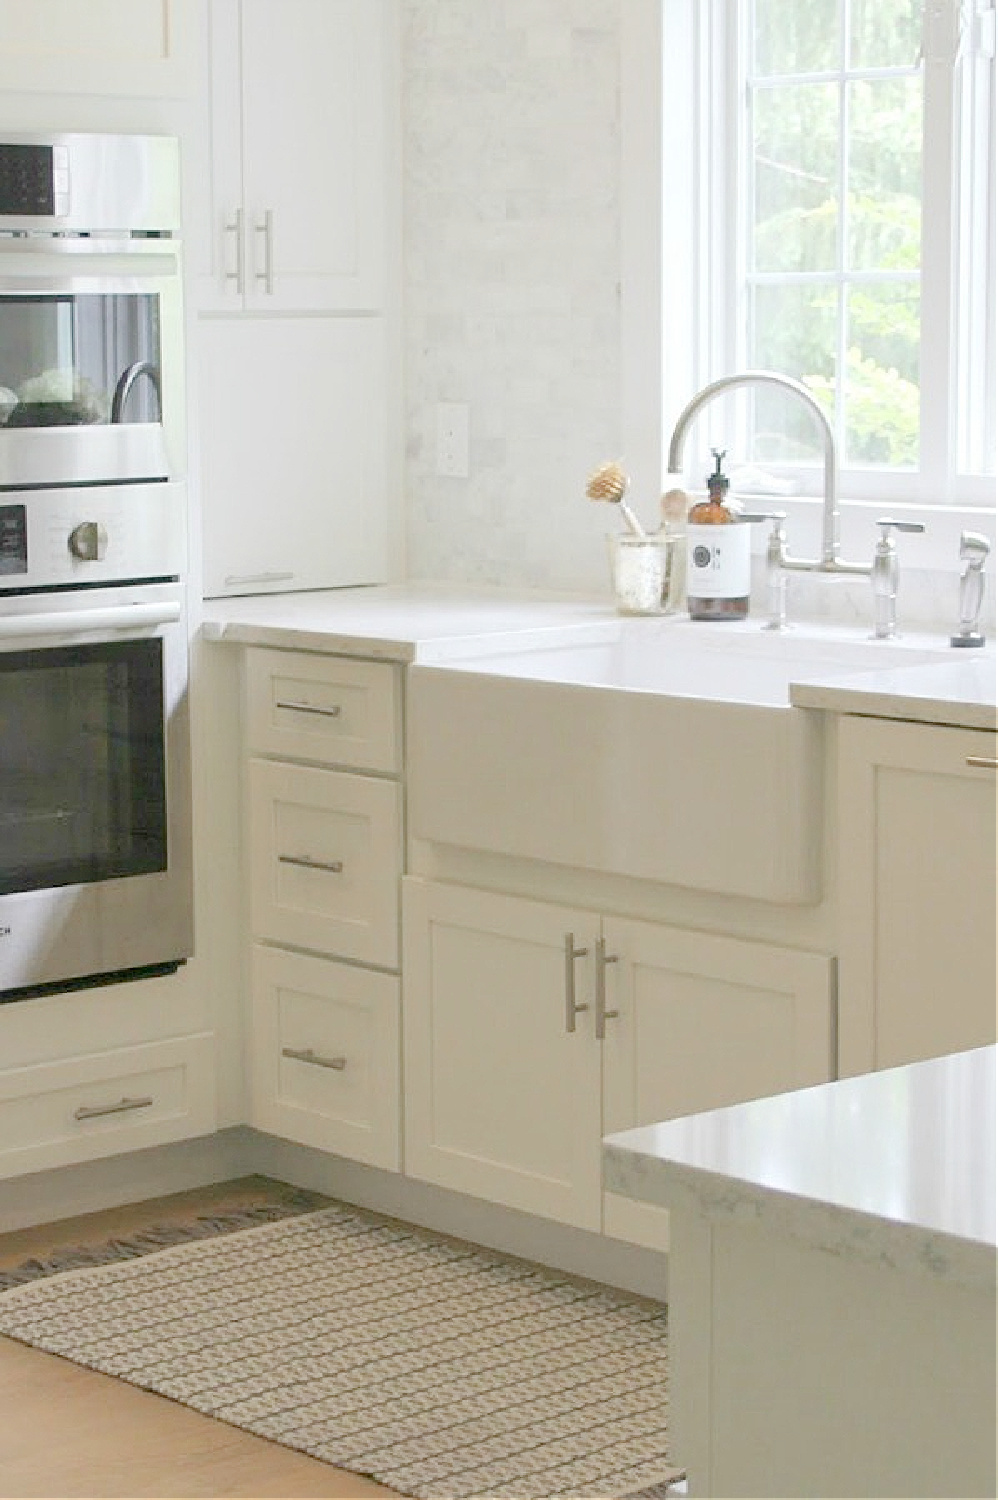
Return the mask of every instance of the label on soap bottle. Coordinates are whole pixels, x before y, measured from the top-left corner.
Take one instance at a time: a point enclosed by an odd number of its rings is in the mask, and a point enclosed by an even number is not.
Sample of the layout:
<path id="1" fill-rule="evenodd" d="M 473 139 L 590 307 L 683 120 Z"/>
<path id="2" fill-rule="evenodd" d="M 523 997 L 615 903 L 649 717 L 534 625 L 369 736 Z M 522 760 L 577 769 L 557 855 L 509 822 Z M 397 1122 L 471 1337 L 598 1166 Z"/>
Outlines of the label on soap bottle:
<path id="1" fill-rule="evenodd" d="M 709 599 L 742 599 L 750 592 L 750 525 L 735 522 L 721 525 L 687 525 L 687 597 Z"/>

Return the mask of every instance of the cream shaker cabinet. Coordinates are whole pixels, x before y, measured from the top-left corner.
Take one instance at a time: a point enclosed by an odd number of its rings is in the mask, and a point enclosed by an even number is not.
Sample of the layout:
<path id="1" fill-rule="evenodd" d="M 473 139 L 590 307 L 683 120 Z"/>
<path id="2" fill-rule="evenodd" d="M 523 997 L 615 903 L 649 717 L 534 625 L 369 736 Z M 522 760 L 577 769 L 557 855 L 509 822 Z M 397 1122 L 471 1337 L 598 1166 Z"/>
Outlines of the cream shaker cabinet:
<path id="1" fill-rule="evenodd" d="M 374 311 L 384 303 L 388 93 L 387 80 L 390 12 L 387 0 L 208 0 L 210 71 L 210 240 L 197 290 L 200 309 L 287 312 Z"/>
<path id="2" fill-rule="evenodd" d="M 988 731 L 845 716 L 839 723 L 839 798 L 840 986 L 849 1008 L 843 1008 L 840 1040 L 842 1073 L 857 1074 L 995 1042 L 996 802 L 996 734 Z"/>
<path id="3" fill-rule="evenodd" d="M 661 1249 L 667 1241 L 664 1214 L 602 1192 L 600 1151 L 602 1134 L 819 1082 L 834 1077 L 833 964 L 828 957 L 408 877 L 404 886 L 405 1043 L 404 1047 L 406 1171 L 411 1176 L 556 1220 Z"/>
<path id="4" fill-rule="evenodd" d="M 246 652 L 244 682 L 251 941 L 250 1122 L 264 1131 L 390 1170 L 399 1168 L 400 1024 L 398 909 L 402 851 L 399 669 L 389 664 L 261 648 Z"/>
<path id="5" fill-rule="evenodd" d="M 89 0 L 75 4 L 60 0 L 0 0 L 0 90 L 112 97 L 179 98 L 191 92 L 196 76 L 197 0 Z"/>

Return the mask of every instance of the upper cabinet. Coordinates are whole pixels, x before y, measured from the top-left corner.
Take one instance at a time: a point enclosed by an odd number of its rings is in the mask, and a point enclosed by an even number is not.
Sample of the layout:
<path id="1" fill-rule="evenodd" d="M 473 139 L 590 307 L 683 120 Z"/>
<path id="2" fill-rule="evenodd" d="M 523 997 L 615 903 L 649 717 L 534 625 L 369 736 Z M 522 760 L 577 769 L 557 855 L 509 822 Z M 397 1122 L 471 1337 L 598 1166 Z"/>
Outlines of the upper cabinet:
<path id="1" fill-rule="evenodd" d="M 0 0 L 0 91 L 8 90 L 83 95 L 179 98 L 190 93 L 196 75 L 196 0 L 29 0 Z"/>
<path id="2" fill-rule="evenodd" d="M 209 239 L 194 274 L 201 311 L 320 312 L 381 310 L 384 300 L 388 0 L 209 0 L 210 100 Z"/>

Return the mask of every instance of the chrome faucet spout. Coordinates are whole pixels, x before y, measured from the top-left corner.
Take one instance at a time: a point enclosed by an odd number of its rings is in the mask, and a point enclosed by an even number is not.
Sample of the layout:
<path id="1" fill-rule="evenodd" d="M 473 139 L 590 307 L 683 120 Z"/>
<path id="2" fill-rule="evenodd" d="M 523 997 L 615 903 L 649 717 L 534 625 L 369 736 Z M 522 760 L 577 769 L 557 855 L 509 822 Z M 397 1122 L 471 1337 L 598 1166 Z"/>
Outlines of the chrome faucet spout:
<path id="1" fill-rule="evenodd" d="M 775 372 L 751 370 L 717 379 L 704 387 L 692 398 L 677 419 L 669 446 L 668 465 L 670 472 L 680 473 L 683 447 L 690 425 L 703 408 L 719 395 L 745 387 L 774 386 L 801 400 L 815 418 L 822 440 L 824 460 L 822 541 L 820 561 L 786 558 L 784 565 L 793 569 L 869 573 L 869 567 L 839 563 L 839 517 L 837 495 L 837 463 L 833 433 L 825 413 L 809 390 L 799 381 Z"/>

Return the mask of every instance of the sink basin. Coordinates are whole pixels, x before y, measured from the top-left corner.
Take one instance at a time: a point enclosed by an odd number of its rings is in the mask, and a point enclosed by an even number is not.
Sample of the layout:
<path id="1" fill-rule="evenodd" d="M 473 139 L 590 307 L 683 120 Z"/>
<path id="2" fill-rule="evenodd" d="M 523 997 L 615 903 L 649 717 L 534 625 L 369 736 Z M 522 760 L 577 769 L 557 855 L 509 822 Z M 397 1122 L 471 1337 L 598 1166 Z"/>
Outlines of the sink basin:
<path id="1" fill-rule="evenodd" d="M 719 625 L 673 618 L 653 621 L 619 621 L 517 650 L 487 651 L 447 663 L 410 668 L 410 825 L 415 837 L 433 842 L 780 903 L 813 903 L 821 893 L 824 738 L 821 715 L 789 704 L 790 682 L 940 660 L 946 648 L 918 641 L 877 642 L 857 632 L 802 627 L 778 634 L 764 631 L 756 620 Z"/>

